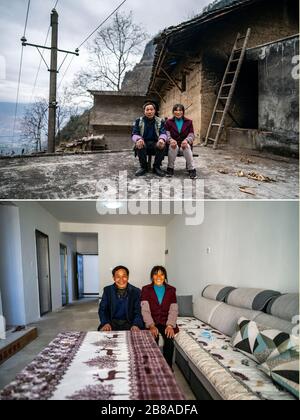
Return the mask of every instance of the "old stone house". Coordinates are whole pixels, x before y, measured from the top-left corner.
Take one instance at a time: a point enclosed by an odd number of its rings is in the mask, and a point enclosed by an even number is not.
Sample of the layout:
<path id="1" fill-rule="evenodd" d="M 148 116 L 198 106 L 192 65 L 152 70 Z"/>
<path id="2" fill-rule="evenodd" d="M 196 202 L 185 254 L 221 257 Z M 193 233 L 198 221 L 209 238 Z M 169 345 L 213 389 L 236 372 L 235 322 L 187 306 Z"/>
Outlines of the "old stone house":
<path id="1" fill-rule="evenodd" d="M 193 119 L 198 142 L 205 138 L 218 92 L 237 34 L 245 35 L 249 27 L 252 31 L 247 51 L 233 99 L 229 115 L 225 125 L 231 129 L 224 130 L 227 140 L 237 145 L 261 149 L 266 148 L 294 153 L 298 153 L 299 122 L 299 92 L 297 66 L 299 62 L 299 4 L 297 0 L 222 0 L 211 5 L 200 15 L 191 20 L 165 30 L 154 41 L 157 45 L 148 95 L 156 95 L 161 104 L 161 116 L 170 117 L 173 104 L 182 103 L 187 107 L 187 116 Z"/>
<path id="2" fill-rule="evenodd" d="M 133 121 L 142 114 L 142 107 L 147 98 L 146 95 L 151 75 L 155 49 L 152 40 L 146 46 L 141 60 L 132 70 L 127 72 L 122 83 L 122 88 L 120 92 L 112 91 L 90 91 L 94 98 L 94 105 L 90 113 L 90 132 L 94 135 L 100 135 L 104 134 L 106 147 L 111 150 L 120 150 L 132 148 L 131 135 Z"/>

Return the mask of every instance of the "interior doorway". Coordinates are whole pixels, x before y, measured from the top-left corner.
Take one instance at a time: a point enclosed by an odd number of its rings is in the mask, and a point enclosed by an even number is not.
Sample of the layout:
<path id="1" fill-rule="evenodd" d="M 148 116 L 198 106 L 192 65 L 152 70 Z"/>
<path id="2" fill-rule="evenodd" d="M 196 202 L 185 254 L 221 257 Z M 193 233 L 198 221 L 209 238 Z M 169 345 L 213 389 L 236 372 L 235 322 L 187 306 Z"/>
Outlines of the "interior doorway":
<path id="1" fill-rule="evenodd" d="M 99 296 L 100 285 L 99 282 L 99 259 L 98 254 L 90 254 L 86 255 L 82 254 L 77 254 L 77 262 L 76 266 L 77 270 L 78 295 L 78 299 L 89 298 L 94 298 Z"/>
<path id="2" fill-rule="evenodd" d="M 61 280 L 62 300 L 62 306 L 65 306 L 69 304 L 69 299 L 68 278 L 68 253 L 66 245 L 60 244 L 60 260 L 61 276 Z"/>
<path id="3" fill-rule="evenodd" d="M 51 286 L 50 266 L 49 247 L 49 237 L 36 229 L 36 246 L 37 262 L 38 280 L 39 292 L 40 312 L 40 316 L 43 316 L 48 313 L 52 311 Z"/>

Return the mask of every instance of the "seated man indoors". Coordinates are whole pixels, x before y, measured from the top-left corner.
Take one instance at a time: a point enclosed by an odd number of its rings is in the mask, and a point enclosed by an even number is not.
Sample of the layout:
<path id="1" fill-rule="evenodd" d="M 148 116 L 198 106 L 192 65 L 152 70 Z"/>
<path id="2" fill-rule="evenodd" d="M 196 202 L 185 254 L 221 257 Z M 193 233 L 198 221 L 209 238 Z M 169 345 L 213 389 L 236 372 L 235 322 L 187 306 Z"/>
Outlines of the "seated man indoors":
<path id="1" fill-rule="evenodd" d="M 140 162 L 141 169 L 136 172 L 136 176 L 143 176 L 149 171 L 147 159 L 148 156 L 155 156 L 153 171 L 158 176 L 162 177 L 166 174 L 161 169 L 162 162 L 166 154 L 166 144 L 167 138 L 164 120 L 163 120 L 156 116 L 157 109 L 154 103 L 149 102 L 144 105 L 144 116 L 137 119 L 134 125 L 132 135 L 132 139 L 135 144 L 135 150 Z"/>
<path id="2" fill-rule="evenodd" d="M 98 330 L 109 332 L 110 331 L 138 331 L 144 328 L 143 319 L 141 313 L 140 300 L 141 290 L 129 284 L 129 271 L 126 267 L 118 266 L 112 271 L 114 284 L 105 288 L 103 294 L 99 309 L 100 326 Z"/>

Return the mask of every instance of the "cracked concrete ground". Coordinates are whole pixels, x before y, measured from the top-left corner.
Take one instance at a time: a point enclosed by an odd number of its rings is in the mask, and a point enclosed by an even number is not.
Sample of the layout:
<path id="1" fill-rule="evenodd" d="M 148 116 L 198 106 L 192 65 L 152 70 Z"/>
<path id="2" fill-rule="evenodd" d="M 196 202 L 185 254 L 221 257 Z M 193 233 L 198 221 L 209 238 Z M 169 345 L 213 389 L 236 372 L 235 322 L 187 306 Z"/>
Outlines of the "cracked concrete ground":
<path id="1" fill-rule="evenodd" d="M 130 150 L 116 153 L 47 156 L 24 158 L 0 159 L 0 199 L 14 200 L 23 199 L 35 200 L 94 199 L 99 198 L 99 182 L 106 178 L 116 182 L 120 171 L 128 171 L 128 181 L 130 185 L 128 199 L 146 186 L 132 183 L 135 178 L 134 173 L 139 167 L 138 161 Z M 253 199 L 293 200 L 299 198 L 299 163 L 297 159 L 283 157 L 247 150 L 239 150 L 224 146 L 215 151 L 210 148 L 195 147 L 194 153 L 198 155 L 195 160 L 199 178 L 204 180 L 204 199 L 210 199 L 234 200 Z M 184 158 L 178 158 L 176 165 L 176 179 L 182 180 L 187 178 Z M 273 182 L 261 182 L 238 176 L 237 173 L 242 171 L 246 175 L 254 173 L 270 178 Z M 151 172 L 143 179 L 148 185 L 156 178 Z M 246 187 L 247 193 L 240 191 L 240 187 Z M 167 168 L 167 159 L 164 160 L 163 169 Z M 167 185 L 168 180 L 164 179 L 161 185 Z"/>

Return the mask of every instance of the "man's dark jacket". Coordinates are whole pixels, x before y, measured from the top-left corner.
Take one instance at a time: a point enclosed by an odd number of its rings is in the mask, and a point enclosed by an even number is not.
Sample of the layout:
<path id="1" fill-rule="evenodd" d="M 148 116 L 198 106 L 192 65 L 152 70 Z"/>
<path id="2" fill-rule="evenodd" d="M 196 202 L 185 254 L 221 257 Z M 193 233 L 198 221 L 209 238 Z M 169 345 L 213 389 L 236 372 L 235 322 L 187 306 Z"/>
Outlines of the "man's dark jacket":
<path id="1" fill-rule="evenodd" d="M 133 326 L 136 326 L 143 330 L 144 324 L 141 312 L 141 294 L 141 290 L 129 284 L 128 285 L 126 303 L 126 309 L 127 317 L 126 321 Z M 100 328 L 107 324 L 111 324 L 115 313 L 117 302 L 116 286 L 114 284 L 105 288 L 104 289 L 102 299 L 99 308 Z"/>

